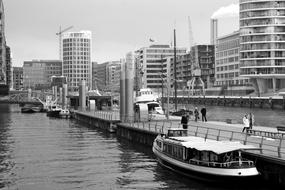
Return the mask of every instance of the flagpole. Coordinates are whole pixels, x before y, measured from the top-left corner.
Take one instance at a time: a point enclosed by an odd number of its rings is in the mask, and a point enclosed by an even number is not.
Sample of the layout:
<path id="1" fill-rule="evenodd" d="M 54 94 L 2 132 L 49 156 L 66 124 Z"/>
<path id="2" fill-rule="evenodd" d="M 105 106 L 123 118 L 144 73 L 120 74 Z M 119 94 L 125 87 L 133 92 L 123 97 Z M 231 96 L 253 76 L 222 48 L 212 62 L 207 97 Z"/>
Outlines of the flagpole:
<path id="1" fill-rule="evenodd" d="M 176 29 L 174 29 L 174 87 L 175 103 L 175 111 L 177 111 L 177 83 L 176 68 Z"/>

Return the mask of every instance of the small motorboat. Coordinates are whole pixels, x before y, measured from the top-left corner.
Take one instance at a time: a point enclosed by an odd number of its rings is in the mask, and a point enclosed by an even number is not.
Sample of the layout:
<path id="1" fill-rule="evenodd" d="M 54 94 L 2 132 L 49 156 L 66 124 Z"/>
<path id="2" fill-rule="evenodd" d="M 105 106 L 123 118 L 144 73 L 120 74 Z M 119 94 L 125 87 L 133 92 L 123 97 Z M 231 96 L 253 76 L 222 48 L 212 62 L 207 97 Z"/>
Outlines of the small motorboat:
<path id="1" fill-rule="evenodd" d="M 65 108 L 61 109 L 61 111 L 59 113 L 59 117 L 64 118 L 70 118 L 70 113 L 69 109 Z"/>

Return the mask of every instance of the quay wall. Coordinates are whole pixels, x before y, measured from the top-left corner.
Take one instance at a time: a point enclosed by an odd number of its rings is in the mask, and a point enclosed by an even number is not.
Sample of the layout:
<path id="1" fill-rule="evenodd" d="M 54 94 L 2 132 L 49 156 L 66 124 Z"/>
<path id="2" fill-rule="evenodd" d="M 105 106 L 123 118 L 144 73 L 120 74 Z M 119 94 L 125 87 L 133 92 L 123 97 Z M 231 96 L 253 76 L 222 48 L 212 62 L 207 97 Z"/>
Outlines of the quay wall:
<path id="1" fill-rule="evenodd" d="M 118 123 L 117 125 L 117 129 L 116 133 L 118 137 L 124 138 L 129 140 L 133 142 L 140 143 L 151 147 L 153 144 L 154 139 L 155 139 L 158 134 L 157 132 L 150 131 L 142 129 L 136 128 L 129 126 L 126 125 L 122 123 Z"/>
<path id="2" fill-rule="evenodd" d="M 94 114 L 86 112 L 74 111 L 73 114 L 73 118 L 74 118 L 79 121 L 93 127 L 103 129 L 101 130 L 105 130 L 111 133 L 115 133 L 116 131 L 116 130 L 117 125 L 115 124 L 119 122 L 116 117 L 115 119 L 113 113 L 103 112 L 98 112 Z"/>

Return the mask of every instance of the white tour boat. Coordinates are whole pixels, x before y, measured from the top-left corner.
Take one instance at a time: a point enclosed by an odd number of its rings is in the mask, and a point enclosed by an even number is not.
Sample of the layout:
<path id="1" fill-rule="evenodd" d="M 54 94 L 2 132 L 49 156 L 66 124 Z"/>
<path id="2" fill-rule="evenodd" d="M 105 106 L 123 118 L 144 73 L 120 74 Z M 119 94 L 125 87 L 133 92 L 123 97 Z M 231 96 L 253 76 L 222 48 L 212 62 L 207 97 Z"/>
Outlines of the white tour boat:
<path id="1" fill-rule="evenodd" d="M 242 157 L 242 150 L 257 149 L 256 147 L 249 145 L 244 145 L 239 142 L 227 141 L 217 141 L 194 136 L 187 136 L 187 130 L 179 128 L 175 129 L 170 129 L 167 135 L 158 135 L 154 141 L 153 146 L 153 151 L 157 158 L 160 164 L 174 171 L 190 177 L 210 181 L 220 181 L 242 179 L 251 179 L 259 175 L 259 173 L 256 168 L 254 162 L 246 159 Z"/>

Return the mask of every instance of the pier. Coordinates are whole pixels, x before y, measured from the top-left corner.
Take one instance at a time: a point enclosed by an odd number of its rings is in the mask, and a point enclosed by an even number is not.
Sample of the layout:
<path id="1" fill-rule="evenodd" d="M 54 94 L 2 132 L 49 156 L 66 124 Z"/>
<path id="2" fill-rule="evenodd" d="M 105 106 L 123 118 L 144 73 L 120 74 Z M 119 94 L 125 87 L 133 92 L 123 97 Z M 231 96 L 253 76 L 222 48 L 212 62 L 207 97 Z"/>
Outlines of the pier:
<path id="1" fill-rule="evenodd" d="M 222 140 L 239 141 L 245 144 L 250 144 L 255 146 L 260 149 L 244 152 L 249 159 L 255 160 L 258 169 L 264 179 L 280 185 L 285 186 L 285 136 L 273 128 L 254 126 L 253 130 L 250 130 L 246 133 L 242 133 L 243 125 L 212 121 L 206 122 L 201 122 L 189 121 L 188 126 L 188 134 L 190 135 L 202 137 L 206 139 Z M 96 127 L 116 134 L 120 138 L 124 138 L 134 142 L 143 144 L 151 148 L 154 140 L 158 134 L 166 134 L 168 129 L 173 128 L 182 127 L 179 121 L 164 120 L 156 121 L 134 122 L 130 121 L 126 122 L 120 122 L 119 116 L 119 112 L 104 111 L 90 112 L 74 111 L 74 118 L 93 127 Z"/>

